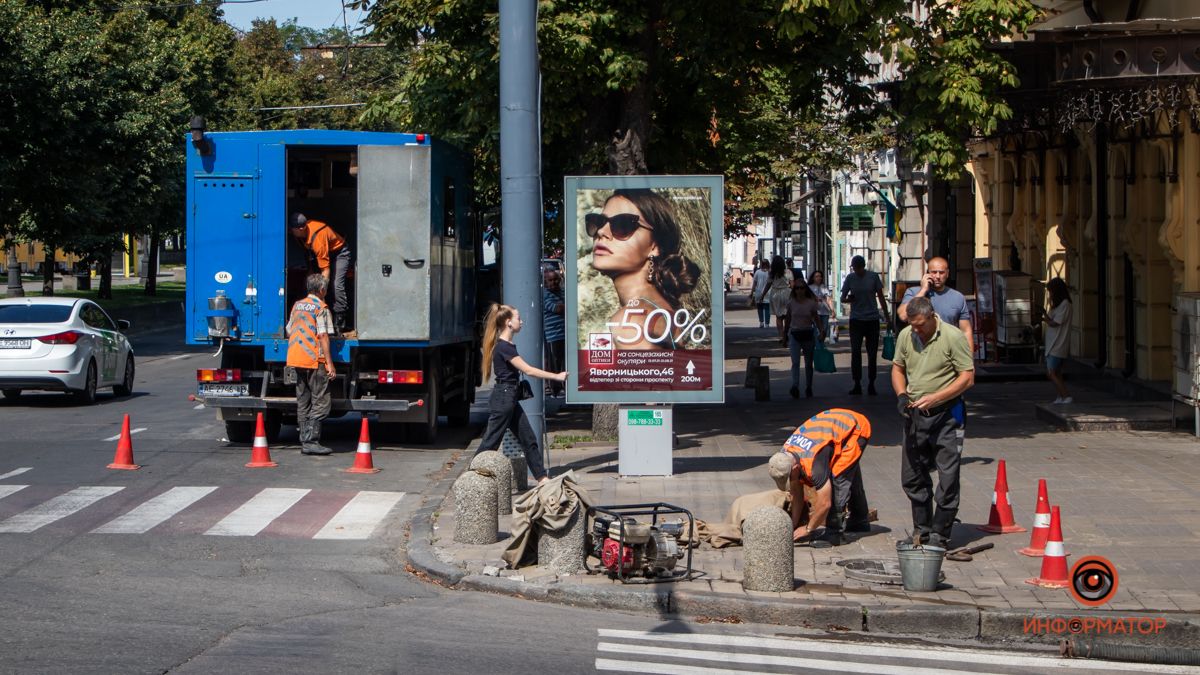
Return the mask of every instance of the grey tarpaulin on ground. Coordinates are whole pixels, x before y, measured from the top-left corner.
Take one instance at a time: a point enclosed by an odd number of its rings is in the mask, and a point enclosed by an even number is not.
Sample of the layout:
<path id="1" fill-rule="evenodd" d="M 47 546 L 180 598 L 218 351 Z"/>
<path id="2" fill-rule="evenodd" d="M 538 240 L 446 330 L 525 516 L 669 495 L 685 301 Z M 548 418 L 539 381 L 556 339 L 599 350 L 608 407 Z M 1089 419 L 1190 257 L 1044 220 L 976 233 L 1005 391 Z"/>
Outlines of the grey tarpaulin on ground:
<path id="1" fill-rule="evenodd" d="M 532 563 L 526 559 L 535 526 L 548 531 L 558 531 L 568 526 L 575 509 L 586 509 L 592 505 L 585 490 L 578 486 L 574 472 L 569 471 L 518 496 L 514 503 L 514 512 L 512 516 L 513 541 L 501 556 L 512 569 Z"/>

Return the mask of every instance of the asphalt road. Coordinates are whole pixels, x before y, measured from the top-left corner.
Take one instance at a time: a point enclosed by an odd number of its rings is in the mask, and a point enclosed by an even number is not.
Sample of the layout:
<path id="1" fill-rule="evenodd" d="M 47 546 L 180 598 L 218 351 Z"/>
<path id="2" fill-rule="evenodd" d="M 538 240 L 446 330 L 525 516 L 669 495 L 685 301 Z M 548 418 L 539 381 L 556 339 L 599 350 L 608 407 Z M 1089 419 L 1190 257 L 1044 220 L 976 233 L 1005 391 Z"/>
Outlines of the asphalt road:
<path id="1" fill-rule="evenodd" d="M 374 462 L 383 471 L 373 475 L 346 474 L 357 440 L 357 418 L 329 423 L 326 438 L 339 453 L 327 458 L 300 456 L 292 429 L 272 449 L 277 469 L 245 469 L 250 449 L 225 443 L 223 425 L 189 399 L 196 369 L 214 363 L 210 353 L 181 346 L 174 331 L 135 336 L 138 365 L 136 395 L 122 400 L 103 392 L 97 405 L 79 408 L 60 394 L 35 394 L 0 403 L 0 672 L 195 673 L 412 673 L 645 672 L 649 673 L 804 672 L 1046 672 L 1058 659 L 924 645 L 829 641 L 826 636 L 775 627 L 684 623 L 669 618 L 591 611 L 442 589 L 405 573 L 403 551 L 405 525 L 426 490 L 478 429 L 443 429 L 439 445 L 430 447 L 375 446 Z M 123 413 L 130 414 L 137 471 L 109 470 Z M 1114 672 L 1091 663 L 1075 662 L 1081 672 Z"/>

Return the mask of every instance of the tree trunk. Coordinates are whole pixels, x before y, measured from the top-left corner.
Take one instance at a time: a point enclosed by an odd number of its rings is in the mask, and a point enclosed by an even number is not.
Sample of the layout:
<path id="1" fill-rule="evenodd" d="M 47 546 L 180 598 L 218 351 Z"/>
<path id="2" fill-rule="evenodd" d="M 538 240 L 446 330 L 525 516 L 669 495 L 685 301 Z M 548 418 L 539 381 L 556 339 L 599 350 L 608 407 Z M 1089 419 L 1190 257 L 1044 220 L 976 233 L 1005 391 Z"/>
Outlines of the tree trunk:
<path id="1" fill-rule="evenodd" d="M 147 267 L 144 290 L 145 295 L 150 296 L 156 296 L 156 284 L 159 248 L 159 234 L 157 226 L 152 225 L 149 240 L 149 248 L 147 252 Z"/>
<path id="2" fill-rule="evenodd" d="M 112 251 L 109 251 L 107 256 L 103 257 L 99 262 L 99 282 L 97 294 L 97 298 L 102 299 L 112 299 Z"/>
<path id="3" fill-rule="evenodd" d="M 20 265 L 17 258 L 16 248 L 17 244 L 10 238 L 6 241 L 5 250 L 6 248 L 8 282 L 7 286 L 6 297 L 23 297 L 24 293 L 20 270 Z"/>
<path id="4" fill-rule="evenodd" d="M 43 296 L 54 296 L 55 253 L 55 246 L 47 242 L 43 242 L 44 251 L 43 272 Z"/>

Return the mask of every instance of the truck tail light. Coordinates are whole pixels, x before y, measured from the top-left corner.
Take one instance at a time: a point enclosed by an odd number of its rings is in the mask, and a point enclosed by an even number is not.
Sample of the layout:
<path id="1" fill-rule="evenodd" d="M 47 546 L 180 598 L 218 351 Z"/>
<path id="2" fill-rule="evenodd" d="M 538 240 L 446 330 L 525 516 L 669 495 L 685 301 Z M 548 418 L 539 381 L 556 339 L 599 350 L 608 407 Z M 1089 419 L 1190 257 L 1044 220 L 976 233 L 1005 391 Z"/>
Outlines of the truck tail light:
<path id="1" fill-rule="evenodd" d="M 52 345 L 67 344 L 76 344 L 82 334 L 77 331 L 67 331 L 36 338 L 39 342 Z"/>
<path id="2" fill-rule="evenodd" d="M 417 134 L 416 135 L 416 143 L 421 144 L 425 143 L 426 139 L 426 135 L 421 133 Z"/>
<path id="3" fill-rule="evenodd" d="M 241 378 L 241 369 L 198 369 L 196 372 L 196 378 L 198 382 L 240 382 Z"/>
<path id="4" fill-rule="evenodd" d="M 378 373 L 378 380 L 380 383 L 393 384 L 423 384 L 423 371 L 419 370 L 380 370 Z"/>

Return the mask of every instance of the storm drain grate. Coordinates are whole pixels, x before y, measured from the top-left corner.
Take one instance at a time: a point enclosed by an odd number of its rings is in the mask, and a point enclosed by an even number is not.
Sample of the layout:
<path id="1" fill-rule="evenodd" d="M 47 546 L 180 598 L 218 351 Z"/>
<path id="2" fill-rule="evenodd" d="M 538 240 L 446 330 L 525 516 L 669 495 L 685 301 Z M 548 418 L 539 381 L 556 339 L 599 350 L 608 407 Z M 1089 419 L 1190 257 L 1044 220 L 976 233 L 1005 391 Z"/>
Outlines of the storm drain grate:
<path id="1" fill-rule="evenodd" d="M 877 584 L 902 585 L 902 581 L 899 563 L 897 559 L 881 559 L 858 558 L 842 560 L 835 563 L 843 568 L 847 578 Z M 944 572 L 939 572 L 939 582 L 945 579 Z"/>

